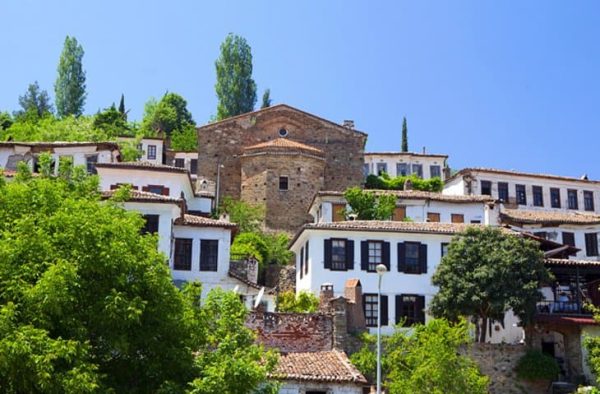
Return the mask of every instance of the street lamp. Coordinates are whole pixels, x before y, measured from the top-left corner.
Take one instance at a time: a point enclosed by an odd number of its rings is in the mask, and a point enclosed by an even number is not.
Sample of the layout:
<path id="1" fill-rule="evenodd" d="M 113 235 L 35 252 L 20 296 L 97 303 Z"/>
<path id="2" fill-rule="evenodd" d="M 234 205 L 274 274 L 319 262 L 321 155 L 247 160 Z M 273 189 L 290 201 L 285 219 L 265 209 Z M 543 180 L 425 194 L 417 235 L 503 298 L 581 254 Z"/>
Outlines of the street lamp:
<path id="1" fill-rule="evenodd" d="M 376 267 L 376 271 L 378 275 L 378 289 L 377 324 L 377 394 L 381 394 L 381 285 L 382 277 L 387 271 L 387 267 L 383 264 L 378 264 Z"/>

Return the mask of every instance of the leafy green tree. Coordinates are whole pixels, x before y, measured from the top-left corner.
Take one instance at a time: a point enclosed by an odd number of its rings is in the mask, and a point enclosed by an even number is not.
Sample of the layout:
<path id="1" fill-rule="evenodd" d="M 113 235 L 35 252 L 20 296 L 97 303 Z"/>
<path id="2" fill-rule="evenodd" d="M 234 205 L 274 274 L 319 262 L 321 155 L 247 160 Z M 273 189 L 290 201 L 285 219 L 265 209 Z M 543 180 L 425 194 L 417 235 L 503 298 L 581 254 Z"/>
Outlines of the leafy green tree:
<path id="1" fill-rule="evenodd" d="M 146 103 L 141 128 L 144 134 L 152 136 L 162 134 L 169 136 L 171 140 L 171 148 L 176 150 L 193 151 L 197 151 L 197 136 L 194 121 L 191 114 L 187 108 L 187 101 L 182 97 L 175 93 L 166 93 L 158 103 L 153 97 Z"/>
<path id="2" fill-rule="evenodd" d="M 15 112 L 15 118 L 19 119 L 24 118 L 30 119 L 35 121 L 36 120 L 52 114 L 53 108 L 48 94 L 45 90 L 41 90 L 37 81 L 33 82 L 35 83 L 29 85 L 27 91 L 23 96 L 19 96 L 19 105 L 21 106 L 21 110 Z"/>
<path id="3" fill-rule="evenodd" d="M 216 94 L 218 99 L 217 114 L 217 121 L 230 117 L 253 111 L 256 103 L 256 86 L 255 82 L 252 78 L 252 58 L 251 49 L 247 42 L 243 37 L 230 33 L 223 42 L 220 47 L 220 55 L 215 63 L 217 80 L 215 86 Z"/>
<path id="4" fill-rule="evenodd" d="M 105 131 L 109 138 L 113 138 L 122 134 L 127 134 L 125 133 L 128 129 L 128 125 L 120 111 L 119 112 L 113 103 L 111 106 L 96 114 L 92 125 L 94 128 L 99 129 Z"/>
<path id="5" fill-rule="evenodd" d="M 406 117 L 403 117 L 402 130 L 402 136 L 401 151 L 404 152 L 408 152 L 408 141 L 407 122 Z"/>
<path id="6" fill-rule="evenodd" d="M 121 95 L 121 96 L 119 105 L 118 110 L 122 117 L 124 121 L 127 121 L 127 116 L 128 112 L 125 107 L 125 103 L 124 94 Z"/>
<path id="7" fill-rule="evenodd" d="M 10 138 L 15 141 L 105 141 L 110 139 L 105 130 L 93 127 L 94 117 L 89 116 L 69 117 L 58 119 L 52 116 L 48 116 L 38 120 L 22 119 L 14 123 L 7 130 L 0 130 L 0 140 L 6 140 Z"/>
<path id="8" fill-rule="evenodd" d="M 350 209 L 345 212 L 346 216 L 351 215 L 356 215 L 356 220 L 389 220 L 392 216 L 394 210 L 396 206 L 397 199 L 395 195 L 387 194 L 375 195 L 375 193 L 363 190 L 357 187 L 356 187 L 345 190 L 344 196 L 347 202 L 350 206 Z"/>
<path id="9" fill-rule="evenodd" d="M 218 212 L 228 214 L 231 222 L 235 223 L 239 226 L 240 232 L 256 232 L 260 231 L 265 217 L 265 207 L 262 205 L 253 205 L 227 196 L 223 198 Z"/>
<path id="10" fill-rule="evenodd" d="M 443 319 L 431 320 L 427 325 L 418 325 L 411 331 L 397 329 L 393 335 L 382 338 L 382 380 L 387 392 L 391 394 L 438 394 L 487 393 L 489 379 L 480 373 L 474 361 L 458 352 L 471 341 L 467 324 L 464 320 L 454 325 Z M 366 334 L 363 338 L 364 344 L 360 351 L 351 356 L 351 360 L 363 374 L 373 382 L 376 370 L 375 339 L 374 335 Z"/>
<path id="11" fill-rule="evenodd" d="M 542 297 L 539 289 L 540 283 L 548 283 L 551 279 L 551 275 L 544 265 L 542 252 L 536 242 L 507 233 L 500 229 L 489 227 L 479 228 L 471 227 L 454 237 L 449 246 L 447 255 L 442 258 L 441 262 L 432 278 L 432 283 L 440 289 L 434 297 L 430 308 L 435 316 L 456 320 L 461 316 L 472 317 L 477 328 L 477 337 L 480 342 L 485 342 L 489 319 L 502 320 L 506 311 L 512 309 L 524 325 L 528 325 L 531 321 L 537 303 Z"/>
<path id="12" fill-rule="evenodd" d="M 267 108 L 271 106 L 270 89 L 266 89 L 263 94 L 261 108 Z"/>
<path id="13" fill-rule="evenodd" d="M 0 112 L 0 132 L 8 129 L 12 126 L 13 122 L 13 120 L 11 116 L 8 112 Z"/>
<path id="14" fill-rule="evenodd" d="M 310 292 L 302 291 L 297 294 L 291 290 L 279 294 L 277 298 L 277 308 L 279 312 L 308 313 L 316 313 L 319 307 L 319 298 Z"/>
<path id="15" fill-rule="evenodd" d="M 84 53 L 83 46 L 79 45 L 76 38 L 67 36 L 65 40 L 63 50 L 60 57 L 58 68 L 58 75 L 55 84 L 55 96 L 57 113 L 59 117 L 65 117 L 70 115 L 79 116 L 83 113 L 85 102 L 87 96 L 85 83 L 86 79 L 86 74 L 83 68 L 82 60 Z"/>
<path id="16" fill-rule="evenodd" d="M 175 130 L 171 135 L 171 144 L 170 148 L 177 151 L 196 152 L 198 151 L 198 138 L 197 131 L 195 127 L 191 125 L 188 125 L 179 130 Z"/>

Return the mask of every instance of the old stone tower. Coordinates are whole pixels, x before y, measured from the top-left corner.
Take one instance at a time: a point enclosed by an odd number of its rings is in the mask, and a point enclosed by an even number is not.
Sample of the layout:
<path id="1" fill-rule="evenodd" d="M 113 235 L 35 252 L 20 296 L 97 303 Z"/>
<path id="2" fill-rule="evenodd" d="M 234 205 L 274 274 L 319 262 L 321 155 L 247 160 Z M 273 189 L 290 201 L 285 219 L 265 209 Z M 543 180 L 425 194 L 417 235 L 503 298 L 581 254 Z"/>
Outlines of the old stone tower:
<path id="1" fill-rule="evenodd" d="M 198 177 L 219 183 L 220 197 L 229 196 L 255 204 L 264 204 L 266 208 L 266 226 L 272 229 L 294 231 L 309 219 L 307 211 L 316 192 L 320 190 L 331 190 L 342 191 L 349 187 L 360 185 L 363 181 L 363 154 L 367 135 L 352 128 L 340 125 L 285 105 L 278 105 L 234 117 L 198 128 L 199 148 Z"/>

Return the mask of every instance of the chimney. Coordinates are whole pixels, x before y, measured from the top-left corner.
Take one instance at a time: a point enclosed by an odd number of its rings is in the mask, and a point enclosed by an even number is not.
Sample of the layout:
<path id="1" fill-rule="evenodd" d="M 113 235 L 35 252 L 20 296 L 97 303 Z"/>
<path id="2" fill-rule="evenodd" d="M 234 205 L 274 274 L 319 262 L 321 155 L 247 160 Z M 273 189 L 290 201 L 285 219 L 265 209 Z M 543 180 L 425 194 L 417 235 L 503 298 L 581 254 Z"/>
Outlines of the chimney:
<path id="1" fill-rule="evenodd" d="M 347 300 L 347 328 L 348 332 L 360 332 L 366 329 L 366 324 L 363 307 L 362 292 L 362 285 L 358 279 L 348 279 L 345 284 L 344 296 Z"/>
<path id="2" fill-rule="evenodd" d="M 333 290 L 333 283 L 325 283 L 321 285 L 320 291 L 320 295 L 319 310 L 323 312 L 328 311 L 331 309 L 330 302 L 333 298 L 334 295 Z"/>
<path id="3" fill-rule="evenodd" d="M 181 201 L 180 206 L 180 216 L 183 221 L 184 217 L 184 216 L 187 212 L 187 203 L 185 197 L 185 195 L 183 191 L 181 191 L 180 197 Z"/>
<path id="4" fill-rule="evenodd" d="M 344 120 L 343 123 L 343 127 L 349 128 L 350 129 L 354 129 L 355 125 L 353 120 Z"/>

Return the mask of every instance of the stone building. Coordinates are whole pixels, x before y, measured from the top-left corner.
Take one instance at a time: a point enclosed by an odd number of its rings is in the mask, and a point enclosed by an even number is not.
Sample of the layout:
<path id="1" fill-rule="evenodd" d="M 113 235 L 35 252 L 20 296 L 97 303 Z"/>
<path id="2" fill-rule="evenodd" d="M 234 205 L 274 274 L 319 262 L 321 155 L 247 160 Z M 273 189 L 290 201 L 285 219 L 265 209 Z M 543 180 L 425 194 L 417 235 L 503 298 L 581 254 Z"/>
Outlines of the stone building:
<path id="1" fill-rule="evenodd" d="M 228 196 L 255 204 L 262 203 L 267 207 L 266 225 L 272 229 L 294 230 L 308 219 L 306 213 L 317 190 L 331 190 L 342 191 L 349 187 L 360 185 L 363 181 L 364 148 L 367 135 L 354 129 L 351 123 L 340 125 L 286 105 L 277 105 L 267 108 L 230 118 L 198 128 L 199 151 L 198 160 L 198 178 L 216 182 L 219 199 Z"/>

